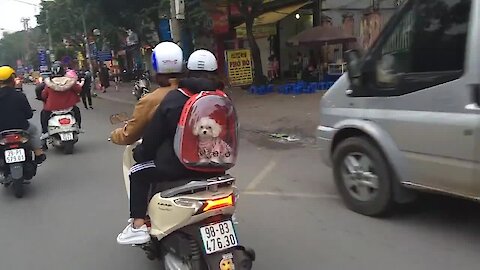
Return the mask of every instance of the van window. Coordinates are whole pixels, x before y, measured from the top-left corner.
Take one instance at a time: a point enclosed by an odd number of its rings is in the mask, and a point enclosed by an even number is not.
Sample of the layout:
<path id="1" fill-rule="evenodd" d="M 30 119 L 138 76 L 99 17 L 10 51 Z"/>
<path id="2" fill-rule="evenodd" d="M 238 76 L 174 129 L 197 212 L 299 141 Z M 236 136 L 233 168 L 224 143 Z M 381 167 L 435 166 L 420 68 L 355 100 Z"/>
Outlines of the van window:
<path id="1" fill-rule="evenodd" d="M 464 67 L 466 45 L 471 4 L 471 0 L 421 0 L 407 8 L 399 22 L 379 49 L 378 58 L 376 62 L 376 81 L 377 87 L 392 90 L 396 89 L 402 77 L 407 73 L 410 77 L 417 73 L 439 73 L 438 80 L 432 80 L 431 85 L 422 84 L 419 88 L 409 86 L 410 92 L 459 78 Z"/>

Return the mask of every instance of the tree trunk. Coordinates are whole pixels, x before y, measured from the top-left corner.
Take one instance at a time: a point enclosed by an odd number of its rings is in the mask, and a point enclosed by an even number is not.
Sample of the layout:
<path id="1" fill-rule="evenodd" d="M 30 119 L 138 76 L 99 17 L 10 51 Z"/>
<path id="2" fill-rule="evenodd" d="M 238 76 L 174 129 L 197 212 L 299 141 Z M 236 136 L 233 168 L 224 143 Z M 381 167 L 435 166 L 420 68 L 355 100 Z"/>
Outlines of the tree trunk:
<path id="1" fill-rule="evenodd" d="M 266 80 L 265 76 L 263 72 L 261 56 L 260 50 L 257 43 L 253 33 L 253 27 L 254 17 L 250 15 L 246 16 L 246 27 L 247 37 L 251 51 L 253 63 L 254 65 L 254 85 L 258 85 L 265 84 Z"/>

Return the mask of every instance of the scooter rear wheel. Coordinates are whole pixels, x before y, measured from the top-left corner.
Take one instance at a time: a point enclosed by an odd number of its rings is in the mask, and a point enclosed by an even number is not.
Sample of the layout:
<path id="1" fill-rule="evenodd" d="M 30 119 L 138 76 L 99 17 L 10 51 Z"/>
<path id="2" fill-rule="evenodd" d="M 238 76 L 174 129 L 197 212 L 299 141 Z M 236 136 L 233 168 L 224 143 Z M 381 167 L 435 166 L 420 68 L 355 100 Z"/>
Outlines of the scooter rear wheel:
<path id="1" fill-rule="evenodd" d="M 24 194 L 24 192 L 23 179 L 18 179 L 13 181 L 12 185 L 14 192 L 15 197 L 18 198 L 22 198 Z"/>
<path id="2" fill-rule="evenodd" d="M 73 154 L 74 150 L 74 146 L 73 142 L 68 142 L 63 146 L 63 150 L 64 154 L 68 155 Z"/>

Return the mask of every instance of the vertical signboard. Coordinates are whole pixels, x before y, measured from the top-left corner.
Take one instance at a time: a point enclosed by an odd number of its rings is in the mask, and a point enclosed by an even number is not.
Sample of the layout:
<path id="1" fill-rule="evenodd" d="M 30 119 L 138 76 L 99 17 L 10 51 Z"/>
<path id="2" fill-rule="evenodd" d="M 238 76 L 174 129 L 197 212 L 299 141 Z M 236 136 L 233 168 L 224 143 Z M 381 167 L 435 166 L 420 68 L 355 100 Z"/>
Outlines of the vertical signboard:
<path id="1" fill-rule="evenodd" d="M 253 70 L 252 63 L 251 54 L 250 50 L 243 49 L 241 50 L 226 50 L 226 57 L 228 74 L 228 78 L 232 86 L 248 85 L 253 83 Z"/>

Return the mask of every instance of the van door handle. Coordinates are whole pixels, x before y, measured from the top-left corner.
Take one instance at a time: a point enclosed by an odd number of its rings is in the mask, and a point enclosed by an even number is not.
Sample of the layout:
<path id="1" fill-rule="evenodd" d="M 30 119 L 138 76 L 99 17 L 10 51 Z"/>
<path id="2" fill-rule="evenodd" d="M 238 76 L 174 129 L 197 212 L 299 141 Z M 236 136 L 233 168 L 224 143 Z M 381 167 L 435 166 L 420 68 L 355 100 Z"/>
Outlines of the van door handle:
<path id="1" fill-rule="evenodd" d="M 474 103 L 476 103 L 477 107 L 480 106 L 480 84 L 476 84 L 472 85 L 472 98 Z"/>

